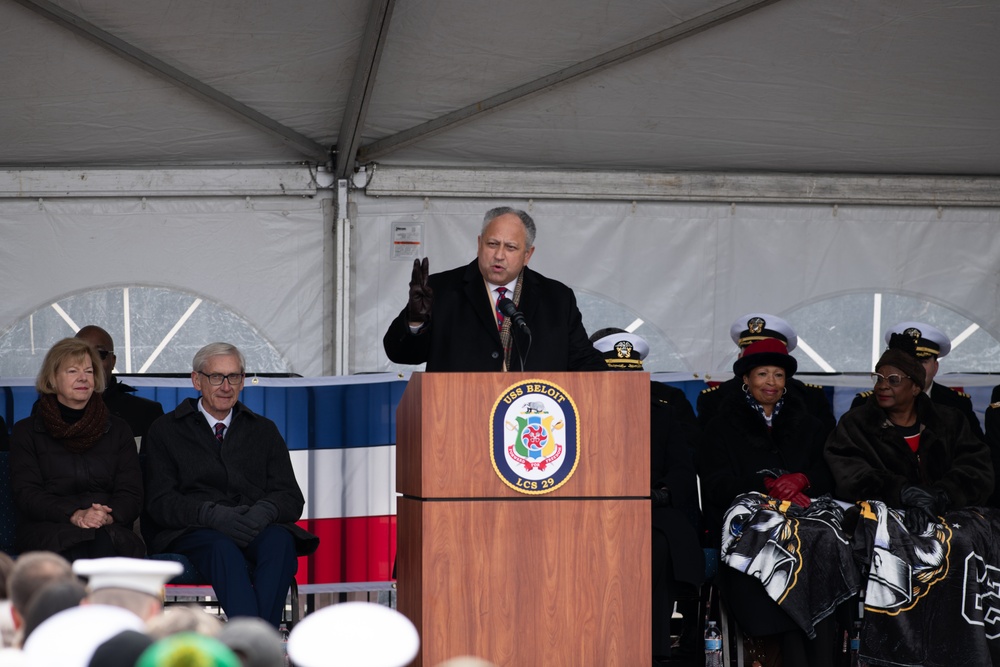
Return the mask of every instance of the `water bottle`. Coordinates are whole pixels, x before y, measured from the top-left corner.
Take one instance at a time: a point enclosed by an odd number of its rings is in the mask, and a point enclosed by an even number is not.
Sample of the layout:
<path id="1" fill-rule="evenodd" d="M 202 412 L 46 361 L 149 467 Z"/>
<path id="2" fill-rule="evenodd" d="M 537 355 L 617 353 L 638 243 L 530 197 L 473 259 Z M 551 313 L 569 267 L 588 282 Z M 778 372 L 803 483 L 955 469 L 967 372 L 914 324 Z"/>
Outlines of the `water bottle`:
<path id="1" fill-rule="evenodd" d="M 850 659 L 850 667 L 859 667 L 859 660 L 860 638 L 861 625 L 861 621 L 854 621 L 854 629 L 850 641 L 849 657 Z"/>
<path id="2" fill-rule="evenodd" d="M 709 621 L 704 634 L 705 667 L 723 667 L 722 640 L 722 635 L 715 621 Z"/>

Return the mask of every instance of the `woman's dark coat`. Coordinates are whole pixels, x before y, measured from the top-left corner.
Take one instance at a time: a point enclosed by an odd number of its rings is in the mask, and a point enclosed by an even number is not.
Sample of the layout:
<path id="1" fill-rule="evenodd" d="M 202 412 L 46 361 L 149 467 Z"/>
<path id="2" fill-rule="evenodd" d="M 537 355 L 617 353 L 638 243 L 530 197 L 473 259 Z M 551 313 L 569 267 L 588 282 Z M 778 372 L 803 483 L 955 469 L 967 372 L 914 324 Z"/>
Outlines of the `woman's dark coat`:
<path id="1" fill-rule="evenodd" d="M 748 405 L 744 393 L 740 393 L 726 398 L 705 431 L 698 459 L 705 521 L 713 542 L 718 545 L 723 515 L 737 495 L 752 491 L 766 493 L 764 478 L 775 473 L 803 472 L 811 483 L 805 494 L 813 497 L 832 491 L 832 481 L 829 470 L 823 458 L 823 448 L 828 432 L 822 422 L 808 413 L 804 405 L 797 397 L 786 394 L 783 409 L 773 418 L 773 427 L 769 429 L 762 415 Z"/>
<path id="2" fill-rule="evenodd" d="M 950 407 L 934 404 L 923 392 L 916 396 L 916 410 L 921 429 L 918 451 L 914 454 L 872 396 L 862 405 L 845 413 L 826 444 L 825 456 L 835 480 L 835 496 L 844 501 L 882 500 L 892 507 L 902 507 L 900 493 L 903 487 L 914 484 L 943 489 L 949 496 L 949 510 L 984 503 L 993 489 L 994 479 L 992 462 L 987 446 L 973 435 L 968 423 L 962 413 Z"/>
<path id="3" fill-rule="evenodd" d="M 112 507 L 113 523 L 105 527 L 121 556 L 143 556 L 142 542 L 132 530 L 143 503 L 142 477 L 134 438 L 128 424 L 120 418 L 109 415 L 105 433 L 93 446 L 83 453 L 74 453 L 47 432 L 42 418 L 36 412 L 14 425 L 11 441 L 10 462 L 13 497 L 18 513 L 15 545 L 19 551 L 42 550 L 61 552 L 94 538 L 97 529 L 80 528 L 70 523 L 70 517 L 77 509 L 89 509 L 94 502 Z"/>

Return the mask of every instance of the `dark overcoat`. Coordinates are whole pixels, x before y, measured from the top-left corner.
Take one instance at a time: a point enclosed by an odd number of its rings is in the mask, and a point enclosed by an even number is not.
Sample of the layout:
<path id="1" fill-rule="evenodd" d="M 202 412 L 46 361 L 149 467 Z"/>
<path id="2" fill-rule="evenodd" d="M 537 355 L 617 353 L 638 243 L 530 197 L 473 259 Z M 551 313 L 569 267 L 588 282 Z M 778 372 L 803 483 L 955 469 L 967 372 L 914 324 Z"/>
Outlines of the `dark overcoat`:
<path id="1" fill-rule="evenodd" d="M 919 446 L 914 454 L 872 395 L 864 404 L 845 413 L 826 444 L 825 456 L 835 480 L 835 494 L 839 499 L 849 502 L 868 499 L 885 501 L 890 507 L 900 508 L 903 504 L 899 494 L 904 486 L 915 484 L 944 489 L 950 498 L 949 509 L 955 509 L 983 503 L 993 490 L 993 469 L 988 447 L 972 434 L 966 419 L 958 410 L 935 404 L 922 392 L 916 396 L 917 417 L 921 427 Z"/>
<path id="2" fill-rule="evenodd" d="M 804 473 L 811 483 L 806 495 L 817 496 L 832 491 L 832 479 L 823 455 L 823 448 L 829 431 L 820 420 L 808 413 L 799 398 L 790 392 L 786 394 L 784 408 L 773 418 L 773 427 L 769 429 L 763 417 L 748 405 L 744 393 L 740 392 L 725 399 L 704 434 L 698 460 L 705 520 L 714 543 L 718 543 L 724 513 L 737 495 L 751 491 L 766 493 L 764 478 L 769 475 L 764 471 Z"/>
<path id="3" fill-rule="evenodd" d="M 113 523 L 105 527 L 120 554 L 126 556 L 142 556 L 142 545 L 132 528 L 143 506 L 143 491 L 140 467 L 134 439 L 127 422 L 109 414 L 104 435 L 86 452 L 75 453 L 47 432 L 42 418 L 34 413 L 15 424 L 11 441 L 10 461 L 12 490 L 17 513 L 16 546 L 19 551 L 42 550 L 61 552 L 94 538 L 96 530 L 80 528 L 70 523 L 70 517 L 77 509 L 89 509 L 94 502 L 112 507 Z"/>
<path id="4" fill-rule="evenodd" d="M 274 422 L 253 412 L 240 402 L 235 404 L 230 425 L 220 446 L 206 418 L 198 409 L 198 398 L 187 398 L 176 409 L 154 422 L 142 442 L 143 464 L 146 498 L 143 532 L 151 553 L 169 552 L 170 543 L 191 529 L 203 527 L 198 522 L 199 510 L 206 501 L 229 506 L 252 505 L 261 500 L 268 500 L 279 510 L 275 522 L 293 533 L 299 555 L 311 554 L 318 547 L 318 538 L 296 525 L 304 506 L 304 497 L 297 483 L 287 447 Z"/>

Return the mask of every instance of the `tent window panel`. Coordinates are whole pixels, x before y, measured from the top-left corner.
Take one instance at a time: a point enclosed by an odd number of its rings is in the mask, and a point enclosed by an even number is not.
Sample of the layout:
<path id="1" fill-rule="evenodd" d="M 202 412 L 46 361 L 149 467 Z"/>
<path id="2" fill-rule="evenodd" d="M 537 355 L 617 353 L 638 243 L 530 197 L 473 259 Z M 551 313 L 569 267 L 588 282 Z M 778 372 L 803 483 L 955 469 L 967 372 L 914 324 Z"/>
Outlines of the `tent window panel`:
<path id="1" fill-rule="evenodd" d="M 271 373 L 289 372 L 288 364 L 251 323 L 225 307 L 187 292 L 157 287 L 133 286 L 94 290 L 60 298 L 44 306 L 17 322 L 0 336 L 0 375 L 10 377 L 32 377 L 36 375 L 49 348 L 60 339 L 74 335 L 79 328 L 92 323 L 106 329 L 115 341 L 116 371 L 122 373 L 188 373 L 196 351 L 205 344 L 217 341 L 229 342 L 240 348 L 246 358 L 248 372 Z"/>

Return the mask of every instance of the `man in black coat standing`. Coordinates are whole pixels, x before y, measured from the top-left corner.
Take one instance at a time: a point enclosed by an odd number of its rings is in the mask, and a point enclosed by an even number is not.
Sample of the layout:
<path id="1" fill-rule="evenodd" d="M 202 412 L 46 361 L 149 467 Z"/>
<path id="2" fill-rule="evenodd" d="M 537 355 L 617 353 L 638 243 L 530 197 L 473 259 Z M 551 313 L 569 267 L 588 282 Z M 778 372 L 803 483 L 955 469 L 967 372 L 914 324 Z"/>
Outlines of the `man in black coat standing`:
<path id="1" fill-rule="evenodd" d="M 136 389 L 118 381 L 113 373 L 116 363 L 115 347 L 113 340 L 108 332 L 96 325 L 86 325 L 77 332 L 76 337 L 85 341 L 97 350 L 105 372 L 106 384 L 102 397 L 109 411 L 127 422 L 138 442 L 144 437 L 149 427 L 156 419 L 164 414 L 162 407 L 158 402 L 133 395 Z"/>
<path id="2" fill-rule="evenodd" d="M 171 552 L 184 554 L 211 583 L 227 616 L 259 616 L 278 628 L 288 588 L 297 569 L 297 556 L 313 553 L 320 540 L 296 525 L 305 503 L 295 477 L 287 447 L 274 422 L 251 411 L 237 399 L 245 376 L 244 356 L 234 345 L 213 342 L 197 352 L 193 361 L 192 383 L 202 396 L 198 399 L 189 398 L 153 424 L 142 444 L 146 501 L 143 529 L 151 553 Z"/>
<path id="3" fill-rule="evenodd" d="M 429 276 L 427 258 L 414 261 L 408 304 L 390 325 L 382 341 L 389 360 L 402 364 L 426 363 L 427 372 L 528 370 L 533 371 L 574 371 L 605 370 L 605 364 L 588 339 L 573 291 L 566 285 L 538 274 L 526 267 L 534 251 L 535 223 L 526 212 L 500 206 L 487 212 L 478 242 L 478 259 L 465 266 Z M 503 311 L 506 299 L 513 310 Z"/>

